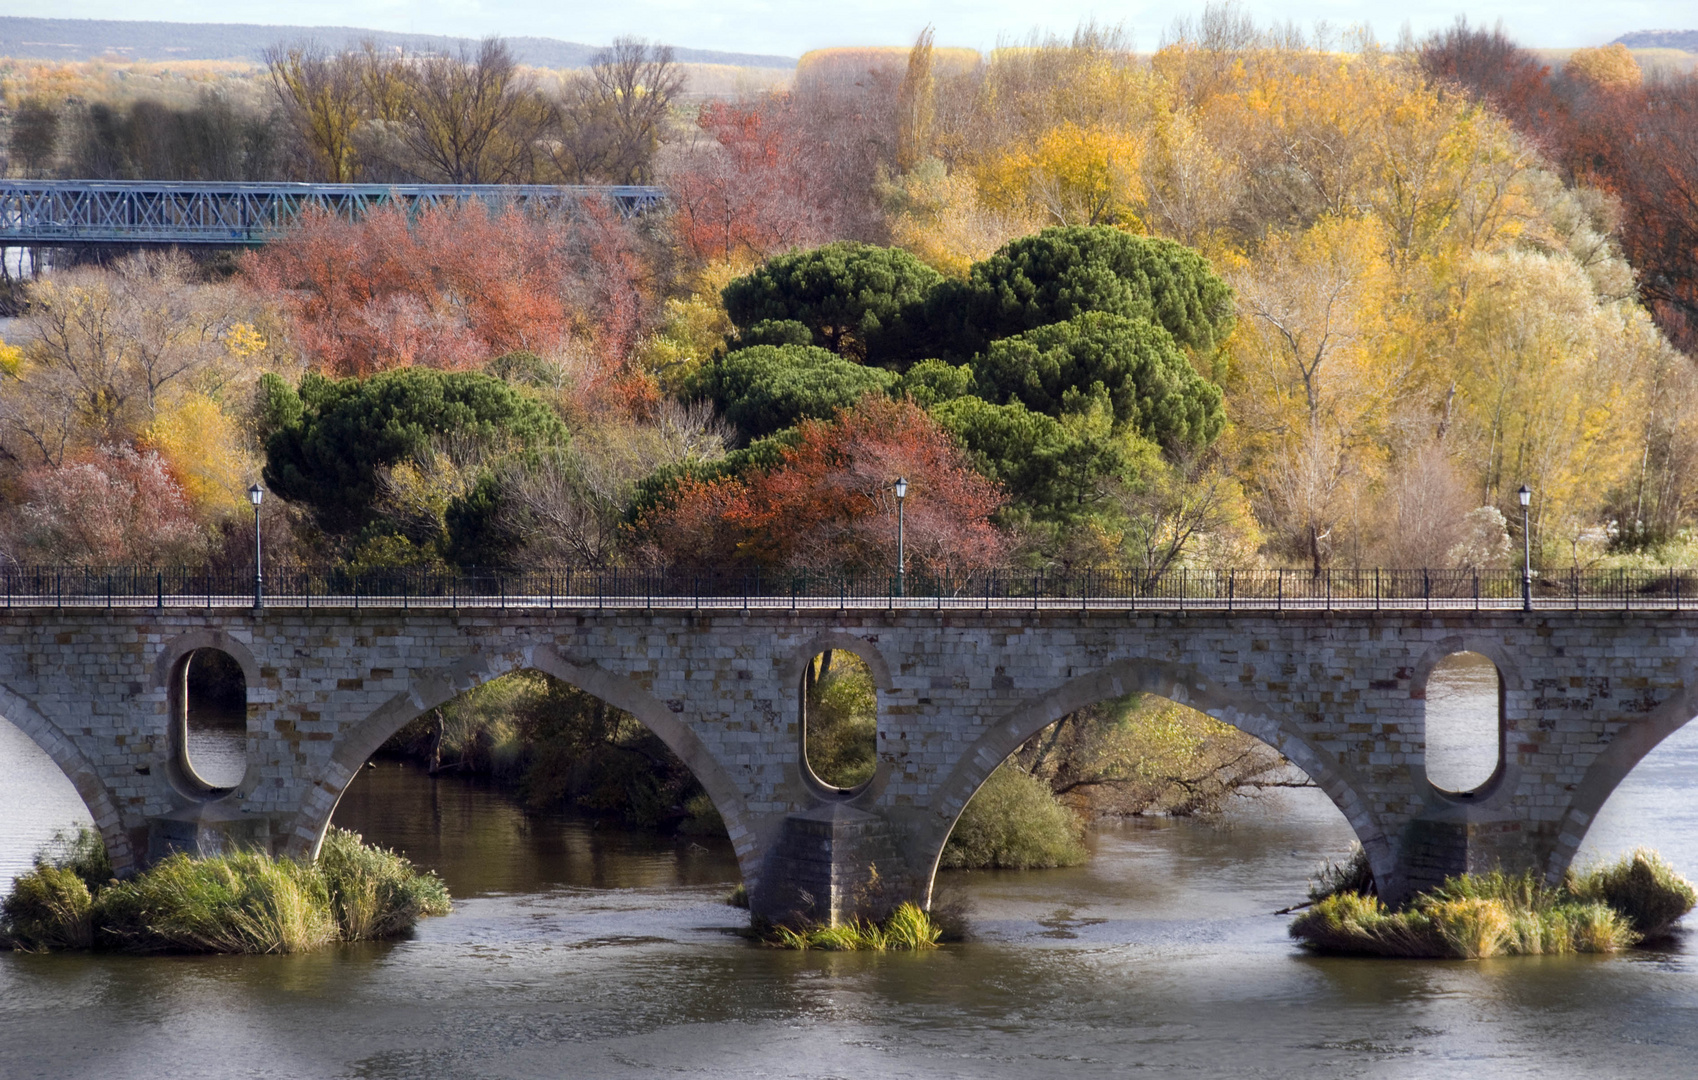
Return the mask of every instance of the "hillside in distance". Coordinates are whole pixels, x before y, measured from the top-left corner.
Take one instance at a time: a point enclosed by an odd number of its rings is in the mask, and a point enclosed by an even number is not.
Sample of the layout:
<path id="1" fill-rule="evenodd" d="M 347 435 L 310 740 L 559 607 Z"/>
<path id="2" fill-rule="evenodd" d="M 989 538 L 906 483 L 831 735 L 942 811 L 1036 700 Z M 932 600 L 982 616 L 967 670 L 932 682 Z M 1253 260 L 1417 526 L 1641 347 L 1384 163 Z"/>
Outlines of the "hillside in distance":
<path id="1" fill-rule="evenodd" d="M 1698 53 L 1698 30 L 1646 30 L 1627 33 L 1614 40 L 1631 49 L 1674 49 Z"/>
<path id="2" fill-rule="evenodd" d="M 108 58 L 132 61 L 213 60 L 260 60 L 264 49 L 280 42 L 314 40 L 335 48 L 371 39 L 381 46 L 454 51 L 477 44 L 473 39 L 436 35 L 398 33 L 350 27 L 33 18 L 0 16 L 0 57 L 69 61 Z M 533 66 L 558 69 L 586 67 L 599 46 L 539 37 L 505 38 L 519 62 Z M 674 47 L 675 58 L 681 63 L 722 65 L 752 68 L 793 69 L 795 58 Z"/>

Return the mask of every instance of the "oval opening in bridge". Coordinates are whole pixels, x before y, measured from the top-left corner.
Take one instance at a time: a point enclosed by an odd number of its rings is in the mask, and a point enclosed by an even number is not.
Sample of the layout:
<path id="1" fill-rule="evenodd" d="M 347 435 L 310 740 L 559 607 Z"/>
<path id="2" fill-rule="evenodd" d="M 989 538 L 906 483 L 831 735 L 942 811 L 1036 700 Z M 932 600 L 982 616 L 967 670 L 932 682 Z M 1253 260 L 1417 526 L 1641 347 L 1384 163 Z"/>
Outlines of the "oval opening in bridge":
<path id="1" fill-rule="evenodd" d="M 877 693 L 870 669 L 858 656 L 844 650 L 828 650 L 812 658 L 802 675 L 800 725 L 803 760 L 813 776 L 827 786 L 843 790 L 858 788 L 872 778 L 876 767 Z"/>
<path id="2" fill-rule="evenodd" d="M 177 748 L 181 770 L 189 780 L 209 794 L 224 792 L 239 786 L 247 771 L 246 717 L 247 713 L 247 687 L 244 673 L 237 659 L 220 650 L 204 647 L 189 654 L 183 662 L 181 693 L 181 740 Z"/>
<path id="3" fill-rule="evenodd" d="M 1426 683 L 1425 708 L 1426 769 L 1429 782 L 1444 791 L 1467 794 L 1478 789 L 1494 777 L 1502 760 L 1502 681 L 1496 665 L 1487 657 L 1470 651 L 1445 656 L 1433 669 Z"/>

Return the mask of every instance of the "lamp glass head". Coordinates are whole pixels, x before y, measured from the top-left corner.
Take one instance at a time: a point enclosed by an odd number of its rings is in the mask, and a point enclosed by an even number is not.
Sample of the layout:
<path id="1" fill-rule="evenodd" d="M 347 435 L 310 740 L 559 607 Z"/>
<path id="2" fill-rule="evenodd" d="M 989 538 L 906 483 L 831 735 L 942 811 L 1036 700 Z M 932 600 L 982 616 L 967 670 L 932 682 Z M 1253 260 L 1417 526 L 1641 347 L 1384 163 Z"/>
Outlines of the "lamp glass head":
<path id="1" fill-rule="evenodd" d="M 905 478 L 898 478 L 894 483 L 893 487 L 897 498 L 901 499 L 905 498 L 908 484 Z"/>
<path id="2" fill-rule="evenodd" d="M 1524 508 L 1530 506 L 1531 491 L 1524 483 L 1517 492 L 1520 505 Z"/>
<path id="3" fill-rule="evenodd" d="M 248 489 L 248 493 L 251 503 L 257 507 L 261 504 L 264 493 L 263 489 L 256 483 Z"/>

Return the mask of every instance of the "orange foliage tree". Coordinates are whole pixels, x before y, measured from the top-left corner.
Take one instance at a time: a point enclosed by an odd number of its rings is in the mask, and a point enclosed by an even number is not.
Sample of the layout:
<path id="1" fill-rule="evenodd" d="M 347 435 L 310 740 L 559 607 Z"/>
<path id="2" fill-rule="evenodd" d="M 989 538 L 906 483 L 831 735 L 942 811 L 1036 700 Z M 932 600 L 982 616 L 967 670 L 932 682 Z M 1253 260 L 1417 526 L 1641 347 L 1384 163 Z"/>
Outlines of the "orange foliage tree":
<path id="1" fill-rule="evenodd" d="M 651 295 L 648 266 L 632 228 L 608 206 L 591 201 L 572 219 L 538 216 L 511 207 L 495 213 L 476 203 L 426 209 L 411 221 L 400 208 L 379 209 L 354 222 L 324 213 L 305 214 L 295 227 L 247 259 L 243 270 L 250 285 L 281 303 L 296 342 L 317 368 L 339 376 L 362 375 L 397 367 L 418 365 L 450 370 L 473 368 L 514 349 L 550 355 L 574 346 L 590 348 L 609 370 L 620 367 L 641 335 Z"/>
<path id="2" fill-rule="evenodd" d="M 781 570 L 838 569 L 875 573 L 893 568 L 896 540 L 896 501 L 889 485 L 900 476 L 909 481 L 905 510 L 908 570 L 942 573 L 997 565 L 1007 552 L 1007 540 L 989 521 L 1002 500 L 997 486 L 974 472 L 960 450 L 924 411 L 909 402 L 870 396 L 832 421 L 806 421 L 774 466 L 733 477 L 684 481 L 667 500 L 643 516 L 637 526 L 652 559 L 667 566 L 711 568 L 742 567 Z"/>
<path id="3" fill-rule="evenodd" d="M 808 144 L 799 135 L 785 98 L 778 97 L 753 104 L 709 103 L 699 112 L 698 125 L 711 139 L 665 178 L 676 210 L 679 235 L 693 255 L 703 259 L 762 258 L 798 246 L 835 239 L 834 217 L 809 196 L 814 185 Z"/>

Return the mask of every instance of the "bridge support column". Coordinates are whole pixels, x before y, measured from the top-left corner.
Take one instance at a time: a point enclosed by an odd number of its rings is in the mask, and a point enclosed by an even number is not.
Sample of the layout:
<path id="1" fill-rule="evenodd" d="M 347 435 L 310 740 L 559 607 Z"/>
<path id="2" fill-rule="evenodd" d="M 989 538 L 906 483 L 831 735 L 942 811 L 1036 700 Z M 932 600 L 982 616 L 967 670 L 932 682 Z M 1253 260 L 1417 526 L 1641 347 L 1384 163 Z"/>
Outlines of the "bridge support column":
<path id="1" fill-rule="evenodd" d="M 1401 903 L 1413 895 L 1440 886 L 1446 878 L 1464 874 L 1479 874 L 1501 869 L 1509 875 L 1532 871 L 1544 876 L 1548 868 L 1555 838 L 1552 831 L 1510 809 L 1455 804 L 1448 801 L 1429 807 L 1403 827 L 1398 848 L 1395 872 L 1391 880 L 1381 884 L 1382 899 L 1391 904 Z"/>
<path id="2" fill-rule="evenodd" d="M 831 803 L 785 817 L 754 894 L 750 898 L 752 916 L 778 923 L 817 922 L 832 924 L 860 918 L 877 918 L 913 893 L 910 869 L 900 857 L 890 825 L 883 817 L 840 803 Z"/>
<path id="3" fill-rule="evenodd" d="M 275 854 L 274 833 L 270 816 L 263 814 L 246 813 L 224 802 L 214 801 L 195 805 L 169 813 L 150 817 L 147 829 L 146 863 L 150 865 L 172 854 L 180 852 L 199 857 L 218 855 L 240 850 L 249 850 Z"/>

